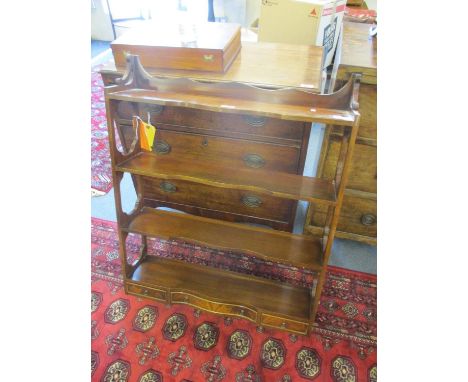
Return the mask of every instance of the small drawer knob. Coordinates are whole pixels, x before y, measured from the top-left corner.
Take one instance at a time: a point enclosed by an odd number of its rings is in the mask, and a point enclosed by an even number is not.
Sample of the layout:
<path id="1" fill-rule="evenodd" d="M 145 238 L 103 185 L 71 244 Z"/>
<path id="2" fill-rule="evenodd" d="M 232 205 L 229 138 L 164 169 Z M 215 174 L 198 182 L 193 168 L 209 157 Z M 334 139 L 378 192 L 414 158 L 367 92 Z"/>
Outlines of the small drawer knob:
<path id="1" fill-rule="evenodd" d="M 280 328 L 286 328 L 287 327 L 287 323 L 286 322 L 282 322 L 280 326 L 282 327 Z"/>
<path id="2" fill-rule="evenodd" d="M 264 167 L 264 166 L 266 162 L 264 158 L 257 154 L 248 154 L 244 156 L 244 161 L 247 166 L 253 168 L 259 168 Z"/>
<path id="3" fill-rule="evenodd" d="M 189 297 L 188 296 L 184 296 L 183 300 L 184 298 L 184 301 L 188 301 L 189 299 Z"/>
<path id="4" fill-rule="evenodd" d="M 147 289 L 143 289 L 143 294 L 146 295 L 148 294 L 148 290 Z"/>
<path id="5" fill-rule="evenodd" d="M 239 313 L 242 315 L 245 315 L 245 313 L 244 309 L 240 309 Z"/>
<path id="6" fill-rule="evenodd" d="M 249 125 L 253 127 L 260 127 L 265 125 L 266 121 L 266 120 L 264 117 L 248 115 L 244 115 L 243 118 L 244 121 Z"/>
<path id="7" fill-rule="evenodd" d="M 375 224 L 376 220 L 376 216 L 372 214 L 365 214 L 361 216 L 361 220 L 360 218 L 362 224 L 368 226 Z"/>
<path id="8" fill-rule="evenodd" d="M 262 200 L 259 197 L 251 195 L 246 195 L 242 196 L 241 200 L 244 205 L 251 208 L 258 208 L 262 204 Z"/>

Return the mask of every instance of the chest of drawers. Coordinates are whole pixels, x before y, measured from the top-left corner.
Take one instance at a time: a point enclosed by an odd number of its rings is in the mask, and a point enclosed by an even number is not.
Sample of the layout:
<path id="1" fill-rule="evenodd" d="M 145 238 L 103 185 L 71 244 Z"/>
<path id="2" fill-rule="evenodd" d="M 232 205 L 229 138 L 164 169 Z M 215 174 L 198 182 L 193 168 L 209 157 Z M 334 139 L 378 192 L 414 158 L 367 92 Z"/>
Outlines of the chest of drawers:
<path id="1" fill-rule="evenodd" d="M 340 88 L 351 73 L 362 73 L 359 97 L 359 101 L 361 117 L 350 173 L 336 237 L 353 240 L 375 245 L 377 241 L 377 38 L 369 36 L 370 25 L 350 22 L 345 22 L 343 40 L 340 55 L 337 55 L 335 64 L 337 69 L 335 81 L 335 89 Z M 317 175 L 326 178 L 333 178 L 335 168 L 339 152 L 340 131 L 330 125 L 325 132 Z M 311 205 L 308 212 L 305 232 L 317 234 L 322 231 L 326 218 L 327 210 L 320 206 Z"/>
<path id="2" fill-rule="evenodd" d="M 205 160 L 228 167 L 252 169 L 261 174 L 267 171 L 275 171 L 302 175 L 310 130 L 303 122 L 289 121 L 265 117 L 255 117 L 239 114 L 226 114 L 186 108 L 166 106 L 162 107 L 122 101 L 117 105 L 117 114 L 123 118 L 118 121 L 126 149 L 130 146 L 134 136 L 130 115 L 134 113 L 157 127 L 153 152 L 159 155 L 179 159 Z M 154 178 L 145 181 L 143 187 L 147 201 L 153 207 L 168 207 L 203 216 L 238 222 L 248 222 L 266 225 L 279 230 L 291 231 L 293 227 L 297 202 L 266 195 L 260 195 L 254 191 L 224 190 L 206 185 L 199 185 L 181 180 L 164 181 Z"/>

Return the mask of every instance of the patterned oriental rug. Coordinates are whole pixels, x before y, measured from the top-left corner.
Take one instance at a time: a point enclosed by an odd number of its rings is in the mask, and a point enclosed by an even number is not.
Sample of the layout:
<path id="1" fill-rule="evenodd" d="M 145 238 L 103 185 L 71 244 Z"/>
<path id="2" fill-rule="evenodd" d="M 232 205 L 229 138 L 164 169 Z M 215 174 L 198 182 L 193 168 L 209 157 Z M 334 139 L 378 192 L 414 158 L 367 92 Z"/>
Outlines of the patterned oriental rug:
<path id="1" fill-rule="evenodd" d="M 103 84 L 101 76 L 98 72 L 100 66 L 92 67 L 91 80 L 91 190 L 93 196 L 103 195 L 110 191 L 112 187 L 112 178 L 110 153 L 108 141 L 108 136 L 105 103 L 103 88 Z"/>
<path id="2" fill-rule="evenodd" d="M 376 276 L 329 266 L 328 273 L 314 332 L 311 336 L 299 336 L 267 328 L 260 329 L 248 320 L 218 316 L 183 305 L 166 306 L 153 300 L 137 298 L 124 293 L 120 273 L 119 248 L 115 222 L 92 218 L 92 280 L 91 365 L 92 381 L 107 382 L 196 382 L 200 381 L 219 382 L 295 382 L 304 381 L 373 382 L 377 381 L 376 350 Z M 303 285 L 310 282 L 309 275 L 301 275 L 301 270 L 280 268 L 254 258 L 205 248 L 184 243 L 152 240 L 150 254 L 170 258 L 182 258 L 186 261 L 220 267 Z M 131 236 L 127 243 L 130 258 L 137 258 L 140 238 Z M 226 259 L 220 264 L 219 259 Z"/>

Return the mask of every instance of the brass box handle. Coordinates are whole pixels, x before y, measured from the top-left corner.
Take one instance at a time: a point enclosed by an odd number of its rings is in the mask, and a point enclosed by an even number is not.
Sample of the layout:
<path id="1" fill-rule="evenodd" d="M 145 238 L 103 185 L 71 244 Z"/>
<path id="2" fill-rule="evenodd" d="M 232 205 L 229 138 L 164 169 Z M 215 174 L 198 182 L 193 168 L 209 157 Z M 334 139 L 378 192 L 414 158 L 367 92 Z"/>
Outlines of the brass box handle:
<path id="1" fill-rule="evenodd" d="M 244 158 L 244 160 L 245 164 L 249 167 L 255 168 L 259 168 L 263 167 L 266 163 L 266 161 L 260 155 L 256 154 L 247 154 Z"/>
<path id="2" fill-rule="evenodd" d="M 215 61 L 214 60 L 214 55 L 212 54 L 207 54 L 203 55 L 203 57 L 204 61 L 211 62 Z"/>
<path id="3" fill-rule="evenodd" d="M 170 193 L 173 193 L 177 191 L 177 187 L 172 183 L 167 181 L 164 181 L 160 183 L 160 187 L 162 191 Z"/>
<path id="4" fill-rule="evenodd" d="M 241 199 L 242 202 L 245 206 L 253 208 L 261 207 L 259 206 L 262 204 L 262 200 L 258 197 L 251 195 L 244 195 Z"/>
<path id="5" fill-rule="evenodd" d="M 256 127 L 261 127 L 265 125 L 266 121 L 267 120 L 263 117 L 258 116 L 244 115 L 243 118 L 246 123 L 251 126 Z"/>

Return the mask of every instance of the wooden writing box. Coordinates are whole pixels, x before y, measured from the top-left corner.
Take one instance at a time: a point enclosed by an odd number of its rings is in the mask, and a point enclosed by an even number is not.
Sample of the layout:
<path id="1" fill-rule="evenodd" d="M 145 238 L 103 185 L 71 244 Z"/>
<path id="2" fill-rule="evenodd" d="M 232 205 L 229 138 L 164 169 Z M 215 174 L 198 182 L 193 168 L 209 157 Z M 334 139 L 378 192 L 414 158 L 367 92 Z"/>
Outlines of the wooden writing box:
<path id="1" fill-rule="evenodd" d="M 139 55 L 142 65 L 149 68 L 193 70 L 216 72 L 225 72 L 229 67 L 241 49 L 241 25 L 229 23 L 173 24 L 162 25 L 153 23 L 149 23 L 141 27 L 131 30 L 111 43 L 115 63 L 118 68 L 124 68 L 126 64 L 126 53 Z"/>

